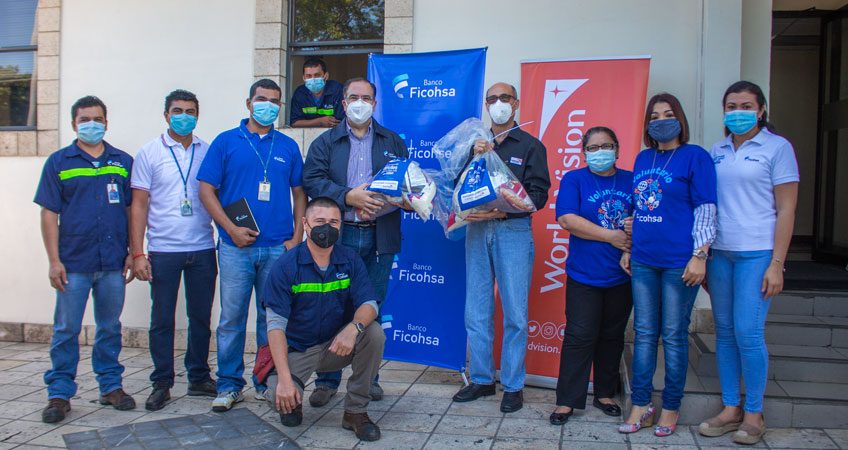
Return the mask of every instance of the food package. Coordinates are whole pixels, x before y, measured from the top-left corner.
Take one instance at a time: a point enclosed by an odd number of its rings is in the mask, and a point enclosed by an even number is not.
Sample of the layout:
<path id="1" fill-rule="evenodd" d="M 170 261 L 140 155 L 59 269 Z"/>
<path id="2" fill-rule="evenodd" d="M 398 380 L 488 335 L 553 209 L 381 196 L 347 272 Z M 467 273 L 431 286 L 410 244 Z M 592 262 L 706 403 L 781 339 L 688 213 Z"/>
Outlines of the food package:
<path id="1" fill-rule="evenodd" d="M 433 209 L 433 202 L 437 189 L 435 182 L 420 166 L 416 161 L 404 158 L 397 158 L 388 162 L 369 185 L 368 190 L 382 194 L 386 203 L 394 207 L 403 206 L 404 202 L 408 203 L 424 222 L 429 219 Z M 384 208 L 374 216 L 376 217 L 386 213 L 388 208 Z"/>

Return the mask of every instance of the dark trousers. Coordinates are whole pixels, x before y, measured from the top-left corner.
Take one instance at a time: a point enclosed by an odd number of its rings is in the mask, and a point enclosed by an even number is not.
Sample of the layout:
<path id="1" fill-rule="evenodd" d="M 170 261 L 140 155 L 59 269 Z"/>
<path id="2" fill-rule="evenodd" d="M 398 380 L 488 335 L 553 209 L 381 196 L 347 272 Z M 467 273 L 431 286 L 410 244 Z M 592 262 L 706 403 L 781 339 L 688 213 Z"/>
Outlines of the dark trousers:
<path id="1" fill-rule="evenodd" d="M 590 372 L 594 363 L 593 381 L 595 398 L 613 398 L 620 383 L 619 366 L 624 344 L 624 333 L 632 308 L 631 282 L 608 288 L 600 288 L 579 283 L 569 278 L 566 285 L 566 326 L 560 361 L 560 368 L 556 391 L 558 406 L 566 406 L 577 409 L 585 409 Z"/>
<path id="2" fill-rule="evenodd" d="M 156 386 L 172 387 L 174 383 L 174 360 L 175 314 L 181 277 L 185 282 L 185 292 L 188 321 L 188 343 L 184 361 L 188 374 L 188 380 L 192 383 L 198 383 L 211 379 L 208 361 L 211 332 L 210 321 L 217 274 L 217 261 L 214 249 L 193 252 L 150 252 L 153 279 L 151 285 L 152 308 L 149 335 L 149 347 L 154 366 L 150 379 Z"/>

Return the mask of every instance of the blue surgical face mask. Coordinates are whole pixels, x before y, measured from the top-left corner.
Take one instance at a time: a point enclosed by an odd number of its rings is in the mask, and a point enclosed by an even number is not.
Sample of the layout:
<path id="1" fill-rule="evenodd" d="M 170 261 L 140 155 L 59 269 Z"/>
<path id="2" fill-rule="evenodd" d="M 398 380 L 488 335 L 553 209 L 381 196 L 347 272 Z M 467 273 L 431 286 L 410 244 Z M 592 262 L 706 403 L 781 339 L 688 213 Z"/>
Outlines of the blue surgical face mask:
<path id="1" fill-rule="evenodd" d="M 320 93 L 324 89 L 325 85 L 325 81 L 323 77 L 315 77 L 317 78 L 312 78 L 305 80 L 305 86 L 314 94 Z"/>
<path id="2" fill-rule="evenodd" d="M 78 139 L 89 145 L 96 145 L 101 142 L 105 134 L 106 128 L 105 124 L 94 121 L 87 121 L 89 122 L 84 122 L 77 125 L 77 133 Z"/>
<path id="3" fill-rule="evenodd" d="M 757 111 L 751 110 L 735 110 L 724 113 L 724 124 L 734 135 L 742 135 L 753 129 L 758 124 Z"/>
<path id="4" fill-rule="evenodd" d="M 197 117 L 186 113 L 180 114 L 172 114 L 169 121 L 170 127 L 175 133 L 181 136 L 187 136 L 191 134 L 195 128 L 197 123 Z"/>
<path id="5" fill-rule="evenodd" d="M 260 102 L 253 102 L 253 111 L 252 116 L 256 122 L 263 126 L 268 126 L 274 123 L 277 118 L 280 108 L 277 104 L 266 101 Z"/>
<path id="6" fill-rule="evenodd" d="M 600 149 L 593 152 L 587 152 L 585 155 L 586 162 L 592 172 L 599 173 L 609 170 L 614 164 L 616 160 L 616 153 L 615 149 L 607 150 Z"/>
<path id="7" fill-rule="evenodd" d="M 661 119 L 650 121 L 648 125 L 648 133 L 650 137 L 660 143 L 670 142 L 679 136 L 681 131 L 681 125 L 679 120 L 675 118 L 669 118 L 667 119 Z"/>

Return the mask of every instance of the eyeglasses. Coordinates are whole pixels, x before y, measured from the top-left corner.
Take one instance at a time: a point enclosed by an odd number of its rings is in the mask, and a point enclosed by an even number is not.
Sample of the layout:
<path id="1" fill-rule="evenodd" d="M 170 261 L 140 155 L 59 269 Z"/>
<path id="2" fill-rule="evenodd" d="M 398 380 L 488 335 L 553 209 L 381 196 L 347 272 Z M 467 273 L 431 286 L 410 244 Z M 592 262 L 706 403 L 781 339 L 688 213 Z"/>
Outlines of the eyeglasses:
<path id="1" fill-rule="evenodd" d="M 613 150 L 616 148 L 616 144 L 608 143 L 604 143 L 606 144 L 596 145 L 592 145 L 585 147 L 586 152 L 595 152 L 599 150 Z"/>
<path id="2" fill-rule="evenodd" d="M 499 100 L 504 103 L 508 103 L 512 101 L 515 97 L 509 94 L 502 94 L 498 95 L 492 95 L 485 98 L 486 103 L 490 105 L 494 103 Z"/>
<path id="3" fill-rule="evenodd" d="M 347 100 L 349 103 L 354 102 L 358 100 L 362 100 L 365 102 L 371 103 L 374 99 L 372 96 L 368 95 L 359 96 L 359 95 L 352 94 L 347 96 Z"/>

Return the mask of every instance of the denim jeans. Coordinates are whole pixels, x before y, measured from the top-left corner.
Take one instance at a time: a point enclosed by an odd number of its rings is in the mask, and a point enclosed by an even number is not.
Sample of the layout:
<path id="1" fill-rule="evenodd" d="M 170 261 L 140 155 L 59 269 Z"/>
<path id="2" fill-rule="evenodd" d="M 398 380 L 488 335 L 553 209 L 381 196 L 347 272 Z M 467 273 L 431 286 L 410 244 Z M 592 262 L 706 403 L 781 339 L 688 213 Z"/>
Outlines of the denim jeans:
<path id="1" fill-rule="evenodd" d="M 380 306 L 385 298 L 395 254 L 378 254 L 376 246 L 376 227 L 361 228 L 347 225 L 343 225 L 340 242 L 358 253 L 362 258 L 369 273 L 369 277 L 378 300 Z M 336 389 L 340 386 L 342 371 L 334 372 L 317 372 L 316 385 Z M 379 373 L 375 378 L 375 384 L 379 379 Z"/>
<path id="2" fill-rule="evenodd" d="M 187 349 L 184 360 L 189 382 L 200 383 L 210 379 L 210 368 L 208 362 L 211 333 L 210 320 L 214 297 L 217 272 L 217 263 L 214 249 L 192 252 L 151 252 L 150 256 L 153 278 L 151 282 L 151 296 L 152 300 L 151 323 L 149 334 L 149 347 L 154 366 L 150 379 L 155 386 L 172 387 L 174 383 L 174 363 L 175 313 L 181 276 L 185 283 L 186 310 L 188 319 L 188 336 Z"/>
<path id="3" fill-rule="evenodd" d="M 709 283 L 716 333 L 717 364 L 722 391 L 722 400 L 725 406 L 740 406 L 740 378 L 744 378 L 746 392 L 744 410 L 750 413 L 763 412 L 763 397 L 767 381 L 768 363 L 768 352 L 765 340 L 765 322 L 771 302 L 770 298 L 764 299 L 761 290 L 763 276 L 771 263 L 772 251 L 729 251 L 713 250 L 708 266 Z"/>
<path id="4" fill-rule="evenodd" d="M 90 273 L 68 273 L 64 292 L 57 291 L 53 330 L 50 351 L 52 368 L 45 373 L 44 380 L 48 387 L 48 399 L 57 398 L 68 400 L 76 394 L 77 388 L 75 378 L 80 357 L 78 339 L 89 293 L 92 292 L 96 327 L 95 340 L 91 358 L 94 371 L 102 396 L 122 387 L 122 375 L 124 368 L 119 362 L 119 355 L 122 347 L 120 318 L 125 298 L 125 281 L 121 271 L 107 271 Z"/>
<path id="5" fill-rule="evenodd" d="M 466 290 L 465 325 L 468 335 L 470 354 L 470 373 L 472 382 L 480 384 L 493 384 L 495 379 L 495 368 L 493 352 L 494 338 L 494 285 L 497 280 L 502 305 L 504 325 L 503 342 L 501 353 L 500 380 L 505 392 L 515 392 L 523 389 L 526 375 L 525 356 L 527 343 L 528 297 L 532 271 L 534 249 L 530 217 L 469 223 L 466 238 Z"/>
<path id="6" fill-rule="evenodd" d="M 256 332 L 257 348 L 268 343 L 267 334 L 266 314 L 260 303 L 266 281 L 274 262 L 286 251 L 283 245 L 268 247 L 250 247 L 240 248 L 219 240 L 219 267 L 221 312 L 218 327 L 216 331 L 217 345 L 218 376 L 217 387 L 219 393 L 241 391 L 246 384 L 243 378 L 246 328 L 252 290 L 256 295 L 256 309 L 257 313 Z M 253 376 L 253 382 L 259 392 L 265 389 Z"/>
<path id="7" fill-rule="evenodd" d="M 650 403 L 653 389 L 653 378 L 656 368 L 658 338 L 662 336 L 665 364 L 665 376 L 662 397 L 662 409 L 674 411 L 679 409 L 684 389 L 688 364 L 688 329 L 692 310 L 699 286 L 687 287 L 682 279 L 684 268 L 668 269 L 654 267 L 631 261 L 635 335 L 632 367 L 633 377 L 631 383 L 632 393 L 631 397 L 633 405 L 644 406 Z"/>

